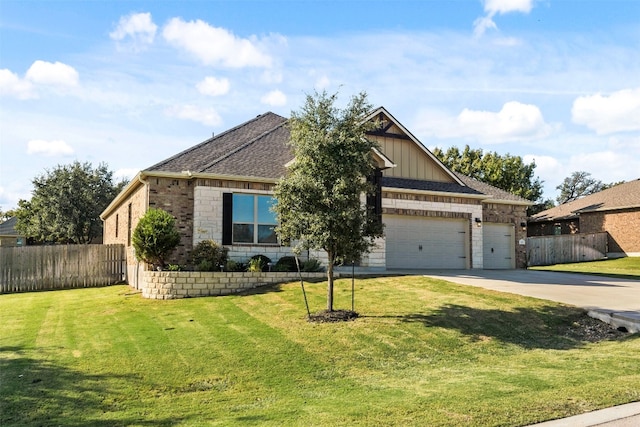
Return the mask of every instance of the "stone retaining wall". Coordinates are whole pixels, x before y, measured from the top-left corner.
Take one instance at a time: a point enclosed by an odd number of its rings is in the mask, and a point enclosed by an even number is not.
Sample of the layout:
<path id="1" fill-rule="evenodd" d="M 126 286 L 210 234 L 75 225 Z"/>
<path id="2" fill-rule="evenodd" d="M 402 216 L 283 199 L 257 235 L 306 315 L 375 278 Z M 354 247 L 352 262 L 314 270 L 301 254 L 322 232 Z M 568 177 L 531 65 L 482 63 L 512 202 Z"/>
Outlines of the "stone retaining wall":
<path id="1" fill-rule="evenodd" d="M 138 287 L 142 292 L 143 297 L 153 299 L 175 299 L 193 297 L 227 295 L 271 284 L 291 282 L 300 280 L 300 274 L 291 272 L 204 272 L 144 271 Z M 302 280 L 324 279 L 327 273 L 306 273 L 302 272 Z M 336 274 L 336 278 L 340 275 Z"/>

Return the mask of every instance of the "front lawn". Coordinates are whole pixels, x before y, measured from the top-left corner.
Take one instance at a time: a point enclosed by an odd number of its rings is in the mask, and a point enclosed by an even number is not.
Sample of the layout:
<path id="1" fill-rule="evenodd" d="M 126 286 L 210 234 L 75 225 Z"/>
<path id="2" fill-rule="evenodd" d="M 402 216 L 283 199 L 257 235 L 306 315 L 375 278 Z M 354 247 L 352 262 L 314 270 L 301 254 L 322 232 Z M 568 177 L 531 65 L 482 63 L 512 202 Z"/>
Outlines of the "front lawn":
<path id="1" fill-rule="evenodd" d="M 591 274 L 640 280 L 640 257 L 627 257 L 621 258 L 606 260 L 577 263 L 561 264 L 546 266 L 531 267 L 531 269 L 541 270 L 556 271 Z"/>
<path id="2" fill-rule="evenodd" d="M 639 335 L 597 342 L 577 338 L 576 329 L 585 320 L 580 310 L 555 303 L 448 283 L 440 280 L 406 276 L 356 280 L 356 309 L 362 317 L 347 323 L 307 323 L 299 282 L 266 289 L 250 295 L 165 301 L 145 300 L 126 286 L 6 295 L 0 297 L 0 426 L 199 426 L 203 425 L 382 426 L 518 426 L 640 400 Z M 325 284 L 306 284 L 312 310 L 320 311 L 325 305 Z M 350 280 L 339 280 L 336 287 L 336 308 L 351 308 Z"/>

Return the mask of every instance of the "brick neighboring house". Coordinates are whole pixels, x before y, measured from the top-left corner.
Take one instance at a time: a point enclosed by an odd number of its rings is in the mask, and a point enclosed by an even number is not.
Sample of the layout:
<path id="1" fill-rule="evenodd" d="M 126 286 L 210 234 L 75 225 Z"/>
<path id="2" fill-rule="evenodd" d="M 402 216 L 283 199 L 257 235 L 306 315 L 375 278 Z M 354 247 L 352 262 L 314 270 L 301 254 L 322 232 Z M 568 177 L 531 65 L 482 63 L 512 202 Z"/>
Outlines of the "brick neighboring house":
<path id="1" fill-rule="evenodd" d="M 22 236 L 15 228 L 17 221 L 17 217 L 11 217 L 5 221 L 0 224 L 0 247 L 6 247 L 25 246 L 27 242 L 26 237 Z"/>
<path id="2" fill-rule="evenodd" d="M 127 247 L 129 278 L 138 269 L 131 244 L 131 234 L 139 219 L 149 207 L 163 208 L 176 218 L 182 241 L 168 262 L 186 264 L 191 250 L 199 241 L 211 239 L 228 247 L 231 259 L 245 262 L 251 255 L 264 254 L 274 261 L 290 253 L 290 248 L 280 245 L 273 231 L 275 218 L 268 208 L 276 181 L 286 174 L 286 165 L 293 160 L 286 118 L 267 112 L 139 172 L 100 216 L 104 222 L 104 243 L 124 243 Z M 380 107 L 372 112 L 368 120 L 378 119 L 382 126 L 368 135 L 379 143 L 380 150 L 373 154 L 378 163 L 379 207 L 385 227 L 385 237 L 379 240 L 376 247 L 361 263 L 361 268 L 372 271 L 405 268 L 513 268 L 525 266 L 526 209 L 531 202 L 449 170 L 384 108 Z"/>
<path id="3" fill-rule="evenodd" d="M 608 257 L 635 256 L 640 256 L 640 180 L 633 180 L 541 212 L 531 217 L 528 222 L 528 236 L 536 236 L 587 233 L 608 232 Z"/>

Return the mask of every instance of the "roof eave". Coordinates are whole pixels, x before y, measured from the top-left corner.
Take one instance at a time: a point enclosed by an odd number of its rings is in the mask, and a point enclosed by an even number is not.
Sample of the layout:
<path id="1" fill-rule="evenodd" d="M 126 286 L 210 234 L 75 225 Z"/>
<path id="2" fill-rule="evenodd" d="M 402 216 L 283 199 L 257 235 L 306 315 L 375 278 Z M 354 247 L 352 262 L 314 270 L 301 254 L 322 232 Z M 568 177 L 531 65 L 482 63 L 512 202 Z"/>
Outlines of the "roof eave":
<path id="1" fill-rule="evenodd" d="M 382 186 L 382 190 L 391 191 L 398 191 L 408 193 L 430 195 L 435 195 L 440 196 L 444 195 L 452 197 L 459 197 L 464 198 L 477 199 L 481 201 L 487 197 L 483 194 L 473 194 L 452 192 L 414 189 L 394 187 Z"/>
<path id="2" fill-rule="evenodd" d="M 100 215 L 100 218 L 104 221 L 106 217 L 110 215 L 114 209 L 140 185 L 142 184 L 141 179 L 142 172 L 138 172 L 135 176 L 123 189 L 111 202 L 104 210 Z"/>

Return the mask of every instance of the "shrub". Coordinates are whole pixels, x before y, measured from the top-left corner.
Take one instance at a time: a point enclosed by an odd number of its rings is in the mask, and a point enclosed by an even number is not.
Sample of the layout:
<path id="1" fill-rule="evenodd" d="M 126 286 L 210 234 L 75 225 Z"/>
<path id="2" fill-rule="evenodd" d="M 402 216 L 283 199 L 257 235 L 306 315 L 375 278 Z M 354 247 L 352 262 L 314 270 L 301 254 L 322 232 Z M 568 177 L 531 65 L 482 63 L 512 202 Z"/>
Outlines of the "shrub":
<path id="1" fill-rule="evenodd" d="M 303 262 L 301 269 L 304 272 L 320 272 L 324 271 L 324 267 L 323 269 L 321 262 L 316 259 L 313 259 L 313 258 Z"/>
<path id="2" fill-rule="evenodd" d="M 264 255 L 261 254 L 252 256 L 248 263 L 248 271 L 263 271 L 268 270 L 268 264 L 271 263 L 271 259 Z"/>
<path id="3" fill-rule="evenodd" d="M 137 259 L 161 268 L 164 266 L 166 257 L 178 244 L 180 240 L 180 236 L 176 228 L 174 217 L 162 209 L 150 208 L 140 219 L 132 235 L 132 241 Z"/>
<path id="4" fill-rule="evenodd" d="M 235 272 L 244 271 L 245 267 L 244 264 L 231 260 L 228 260 L 225 266 L 225 271 L 231 272 Z"/>
<path id="5" fill-rule="evenodd" d="M 198 243 L 191 253 L 192 261 L 197 270 L 202 271 L 219 271 L 221 266 L 226 266 L 228 259 L 228 249 L 221 246 L 212 240 L 205 240 Z"/>
<path id="6" fill-rule="evenodd" d="M 177 264 L 168 264 L 167 269 L 169 271 L 182 271 L 183 269 L 183 267 L 181 265 Z"/>
<path id="7" fill-rule="evenodd" d="M 277 262 L 274 267 L 274 271 L 283 272 L 296 272 L 297 270 L 296 260 L 294 256 L 285 256 L 280 258 Z"/>

